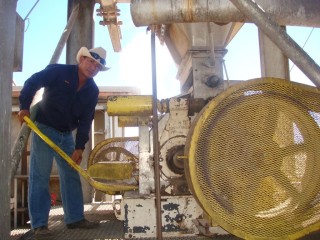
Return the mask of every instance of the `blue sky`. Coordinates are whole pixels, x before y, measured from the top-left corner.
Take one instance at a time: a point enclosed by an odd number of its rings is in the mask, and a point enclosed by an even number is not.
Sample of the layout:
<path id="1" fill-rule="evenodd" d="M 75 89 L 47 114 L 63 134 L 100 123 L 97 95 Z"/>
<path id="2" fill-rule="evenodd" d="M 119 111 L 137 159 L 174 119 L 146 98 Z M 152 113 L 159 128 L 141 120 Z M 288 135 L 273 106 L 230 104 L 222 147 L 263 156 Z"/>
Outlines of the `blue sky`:
<path id="1" fill-rule="evenodd" d="M 108 51 L 107 61 L 107 65 L 112 68 L 107 72 L 99 73 L 95 80 L 99 86 L 133 86 L 141 88 L 141 94 L 152 94 L 150 39 L 150 33 L 146 34 L 146 27 L 135 27 L 131 20 L 129 4 L 117 4 L 121 11 L 120 20 L 124 21 L 121 27 L 122 37 L 122 53 L 114 53 L 107 28 L 98 24 L 102 19 L 94 14 L 95 23 L 95 46 L 102 46 Z M 24 53 L 23 72 L 19 73 L 14 73 L 13 78 L 14 82 L 19 86 L 23 85 L 24 81 L 35 72 L 39 71 L 45 67 L 49 62 L 67 22 L 66 10 L 67 4 L 67 0 L 40 0 L 26 21 L 26 31 L 24 37 Z M 228 51 L 225 57 L 225 62 L 230 80 L 245 80 L 260 77 L 260 68 L 258 38 L 257 29 L 255 25 L 251 24 L 246 24 L 227 47 Z M 159 99 L 171 97 L 179 94 L 179 83 L 176 79 L 177 68 L 165 46 L 161 46 L 156 40 L 158 96 Z M 312 30 L 312 34 L 305 47 L 305 51 L 320 65 L 320 49 L 319 45 L 320 33 L 320 29 L 316 29 L 300 27 L 288 27 L 287 31 L 295 40 L 298 44 L 303 45 Z M 17 11 L 23 19 L 28 13 L 37 0 L 19 0 L 17 6 Z M 291 71 L 291 80 L 311 84 L 310 80 L 305 77 L 297 67 L 293 67 Z M 65 50 L 58 62 L 65 63 Z"/>
<path id="2" fill-rule="evenodd" d="M 95 78 L 95 80 L 99 86 L 126 86 L 140 87 L 142 94 L 152 94 L 151 66 L 150 62 L 151 58 L 150 46 L 151 36 L 150 32 L 146 34 L 146 27 L 135 27 L 131 20 L 129 4 L 117 4 L 121 11 L 120 20 L 124 22 L 121 27 L 122 37 L 122 51 L 118 53 L 113 52 L 112 45 L 107 28 L 98 24 L 102 19 L 94 14 L 95 24 L 95 46 L 103 46 L 107 51 L 107 65 L 112 68 L 108 71 L 99 73 Z M 24 81 L 35 72 L 39 71 L 45 67 L 49 62 L 67 22 L 66 8 L 67 4 L 67 0 L 40 0 L 26 21 L 26 31 L 24 37 L 24 51 L 23 72 L 19 73 L 14 73 L 13 79 L 17 86 L 23 85 Z M 175 77 L 177 69 L 166 47 L 161 46 L 157 40 L 157 63 L 158 99 L 167 98 L 179 94 L 179 83 Z M 23 20 L 37 0 L 19 0 L 17 7 L 17 11 Z M 58 63 L 65 63 L 65 48 L 60 58 Z"/>

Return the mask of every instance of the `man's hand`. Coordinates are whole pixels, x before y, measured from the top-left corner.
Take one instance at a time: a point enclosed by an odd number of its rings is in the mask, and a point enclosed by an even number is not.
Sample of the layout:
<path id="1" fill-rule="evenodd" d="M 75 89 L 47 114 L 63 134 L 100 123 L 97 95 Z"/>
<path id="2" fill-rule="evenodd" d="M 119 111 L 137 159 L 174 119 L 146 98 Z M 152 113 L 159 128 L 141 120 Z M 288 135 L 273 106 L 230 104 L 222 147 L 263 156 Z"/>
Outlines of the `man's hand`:
<path id="1" fill-rule="evenodd" d="M 83 150 L 81 149 L 75 149 L 71 157 L 75 163 L 76 162 L 79 166 L 82 160 L 82 156 Z"/>
<path id="2" fill-rule="evenodd" d="M 24 118 L 23 120 L 24 116 L 26 116 L 30 117 L 30 114 L 29 110 L 21 110 L 20 112 L 19 110 L 18 116 L 17 116 L 19 121 L 21 125 L 23 124 L 24 120 Z"/>

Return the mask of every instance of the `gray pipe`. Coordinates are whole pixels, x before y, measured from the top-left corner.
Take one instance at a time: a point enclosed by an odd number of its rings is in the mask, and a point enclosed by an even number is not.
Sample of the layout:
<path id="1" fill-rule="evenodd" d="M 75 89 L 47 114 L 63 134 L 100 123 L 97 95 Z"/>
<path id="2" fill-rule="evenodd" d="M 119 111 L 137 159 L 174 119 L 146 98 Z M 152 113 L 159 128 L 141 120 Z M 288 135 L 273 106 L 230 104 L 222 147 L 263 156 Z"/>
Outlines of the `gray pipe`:
<path id="1" fill-rule="evenodd" d="M 13 178 L 15 176 L 20 163 L 20 161 L 27 145 L 29 137 L 31 130 L 24 122 L 21 127 L 18 135 L 13 146 L 11 153 L 11 176 L 9 177 Z M 30 108 L 30 117 L 33 122 L 38 108 L 38 104 L 37 104 Z"/>
<path id="2" fill-rule="evenodd" d="M 195 1 L 185 0 L 132 0 L 131 5 L 131 13 L 133 21 L 136 26 L 147 26 L 155 24 L 183 23 L 190 22 L 213 22 L 218 23 L 241 22 L 246 22 L 250 21 L 229 0 L 199 0 Z M 320 27 L 320 0 L 256 0 L 257 3 L 262 5 L 267 13 L 274 18 L 279 25 L 298 26 Z"/>
<path id="3" fill-rule="evenodd" d="M 230 0 L 234 5 L 250 19 L 279 47 L 286 56 L 292 60 L 311 81 L 318 87 L 320 87 L 320 68 L 315 62 L 294 40 L 275 22 L 266 14 L 251 0 Z"/>
<path id="4" fill-rule="evenodd" d="M 155 201 L 156 205 L 156 219 L 157 239 L 162 240 L 162 220 L 161 199 L 161 195 L 160 172 L 160 158 L 159 160 L 160 152 L 159 140 L 158 121 L 157 96 L 157 87 L 156 62 L 155 39 L 155 33 L 152 29 L 151 38 L 151 51 L 152 73 L 152 84 L 153 108 L 153 153 L 155 180 L 155 191 L 156 197 Z"/>

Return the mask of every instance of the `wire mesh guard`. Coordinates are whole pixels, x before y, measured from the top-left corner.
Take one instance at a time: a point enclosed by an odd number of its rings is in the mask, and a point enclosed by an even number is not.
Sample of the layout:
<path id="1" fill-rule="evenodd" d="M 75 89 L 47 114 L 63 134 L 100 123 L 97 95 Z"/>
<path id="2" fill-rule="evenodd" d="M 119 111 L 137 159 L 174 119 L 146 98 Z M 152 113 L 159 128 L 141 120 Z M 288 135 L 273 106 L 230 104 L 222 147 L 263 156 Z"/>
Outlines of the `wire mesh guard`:
<path id="1" fill-rule="evenodd" d="M 94 163 L 112 161 L 132 161 L 138 164 L 138 156 L 139 152 L 138 147 L 139 141 L 138 137 L 120 137 L 114 138 L 107 139 L 101 142 L 95 146 L 93 150 L 90 154 L 88 162 L 88 167 Z"/>
<path id="2" fill-rule="evenodd" d="M 189 159 L 185 166 L 188 183 L 195 197 L 204 210 L 211 216 L 214 221 L 229 232 L 239 237 L 247 239 L 296 239 L 320 228 L 320 186 L 319 182 L 320 174 L 320 151 L 319 147 L 320 139 L 320 94 L 316 88 L 275 78 L 265 78 L 247 81 L 229 88 L 209 103 L 198 115 L 194 122 L 187 140 L 186 153 Z"/>
<path id="3" fill-rule="evenodd" d="M 116 138 L 112 138 L 104 140 L 97 144 L 89 155 L 88 166 L 87 172 L 94 179 L 104 183 L 110 184 L 116 188 L 120 184 L 136 186 L 138 185 L 138 177 L 139 173 L 138 164 L 138 156 L 139 152 L 138 149 L 139 141 L 138 137 L 120 137 Z"/>

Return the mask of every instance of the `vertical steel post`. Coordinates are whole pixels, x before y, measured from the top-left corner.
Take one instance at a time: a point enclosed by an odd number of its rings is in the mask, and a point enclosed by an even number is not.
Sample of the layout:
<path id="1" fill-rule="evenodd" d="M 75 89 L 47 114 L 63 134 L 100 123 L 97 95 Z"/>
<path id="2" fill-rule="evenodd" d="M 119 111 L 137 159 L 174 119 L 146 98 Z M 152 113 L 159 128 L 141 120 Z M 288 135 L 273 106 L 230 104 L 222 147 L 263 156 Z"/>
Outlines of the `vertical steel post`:
<path id="1" fill-rule="evenodd" d="M 301 70 L 315 85 L 315 86 L 320 87 L 320 67 L 316 63 L 295 41 L 274 21 L 267 14 L 263 12 L 256 3 L 251 0 L 230 0 L 244 15 L 258 26 L 278 47 L 282 50 L 284 54 L 294 62 Z"/>
<path id="2" fill-rule="evenodd" d="M 85 1 L 81 0 L 68 0 L 68 17 L 69 19 L 75 6 L 79 4 L 79 8 L 77 17 L 67 41 L 66 58 L 66 64 L 76 64 L 76 55 L 79 49 L 83 46 L 87 47 L 89 49 L 93 47 L 94 39 L 94 21 L 93 16 L 94 10 L 95 0 L 89 0 Z"/>
<path id="3" fill-rule="evenodd" d="M 67 41 L 66 56 L 66 64 L 77 64 L 76 59 L 76 55 L 80 48 L 84 46 L 88 48 L 92 48 L 94 44 L 94 21 L 93 16 L 94 10 L 95 0 L 68 0 L 68 18 L 70 18 L 73 10 L 78 4 L 79 6 L 77 17 Z M 84 202 L 87 203 L 92 201 L 91 196 L 92 188 L 85 181 L 81 180 L 84 196 Z M 87 159 L 88 159 L 90 152 L 92 148 L 91 138 L 92 134 L 90 132 L 90 138 L 86 145 L 83 155 L 83 159 Z M 80 167 L 86 168 L 87 161 L 83 160 Z"/>
<path id="4" fill-rule="evenodd" d="M 73 9 L 71 14 L 69 18 L 66 26 L 61 36 L 54 53 L 51 59 L 49 64 L 57 63 L 60 57 L 62 51 L 64 47 L 65 46 L 72 29 L 75 22 L 77 18 L 79 10 L 79 4 L 77 4 Z"/>
<path id="5" fill-rule="evenodd" d="M 151 37 L 151 47 L 152 69 L 152 93 L 153 99 L 152 103 L 153 117 L 153 153 L 155 177 L 156 208 L 157 238 L 158 240 L 162 240 L 162 226 L 161 205 L 160 181 L 160 172 L 159 157 L 160 151 L 159 147 L 158 126 L 158 119 L 157 96 L 157 89 L 156 68 L 156 64 L 155 41 L 155 31 L 152 30 Z"/>
<path id="6" fill-rule="evenodd" d="M 7 150 L 11 148 L 10 144 L 11 130 L 12 98 L 12 84 L 13 70 L 14 56 L 15 36 L 16 14 L 16 7 L 17 1 L 0 0 L 0 31 L 1 35 L 0 40 L 0 114 L 0 185 L 1 191 L 0 206 L 0 213 L 1 239 L 10 239 L 10 193 L 11 187 L 10 170 L 10 151 Z"/>

